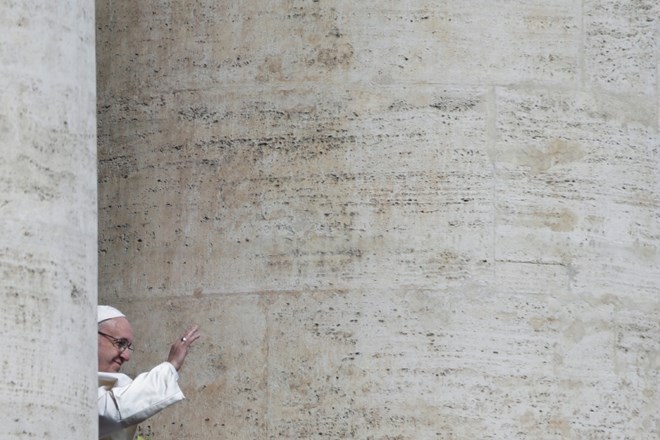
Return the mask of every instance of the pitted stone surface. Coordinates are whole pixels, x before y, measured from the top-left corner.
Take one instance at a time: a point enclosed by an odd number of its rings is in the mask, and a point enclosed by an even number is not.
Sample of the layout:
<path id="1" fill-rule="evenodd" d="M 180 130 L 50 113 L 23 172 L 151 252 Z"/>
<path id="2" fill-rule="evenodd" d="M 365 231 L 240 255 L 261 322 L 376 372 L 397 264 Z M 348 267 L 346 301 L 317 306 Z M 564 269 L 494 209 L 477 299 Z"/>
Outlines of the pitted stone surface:
<path id="1" fill-rule="evenodd" d="M 298 109 L 281 91 L 235 96 L 235 108 L 224 102 L 203 111 L 217 115 L 216 121 L 195 129 L 195 120 L 173 120 L 183 136 L 174 145 L 160 148 L 160 135 L 146 135 L 147 145 L 154 145 L 155 151 L 145 151 L 141 165 L 120 164 L 121 187 L 150 202 L 162 215 L 162 221 L 149 221 L 150 212 L 111 199 L 122 198 L 122 193 L 108 194 L 102 189 L 102 207 L 118 214 L 102 218 L 117 222 L 116 233 L 101 237 L 101 252 L 132 252 L 147 258 L 113 260 L 139 277 L 119 279 L 124 295 L 135 290 L 168 293 L 176 282 L 183 291 L 201 284 L 231 291 L 263 290 L 274 284 L 287 289 L 303 286 L 346 287 L 368 284 L 382 286 L 419 280 L 420 272 L 433 284 L 437 277 L 460 280 L 483 265 L 481 245 L 474 241 L 459 252 L 449 249 L 444 237 L 463 230 L 484 237 L 490 234 L 492 171 L 485 146 L 486 118 L 485 90 L 422 88 L 412 93 L 391 88 L 377 93 L 354 91 L 370 104 L 361 103 L 344 92 L 326 103 L 336 109 L 310 121 L 310 109 Z M 193 262 L 202 255 L 225 269 L 208 271 Z M 115 169 L 115 160 L 102 161 L 101 186 Z M 147 270 L 142 265 L 171 254 L 161 267 Z M 319 90 L 300 93 L 296 99 L 320 100 Z M 231 127 L 254 127 L 249 133 L 231 134 Z M 195 131 L 194 145 L 185 143 L 191 129 Z M 301 168 L 299 172 L 291 173 L 292 163 Z M 170 271 L 189 274 L 175 278 Z M 191 188 L 196 192 L 192 199 L 186 195 Z M 448 143 L 457 133 L 459 138 L 455 143 Z M 173 176 L 168 163 L 177 169 Z M 268 101 L 267 111 L 260 106 Z M 462 186 L 467 178 L 470 188 Z M 348 121 L 339 115 L 351 115 Z"/>
<path id="2" fill-rule="evenodd" d="M 26 1 L 20 2 L 5 1 L 0 4 L 0 299 L 1 306 L 0 327 L 5 355 L 1 363 L 3 379 L 0 383 L 0 439 L 91 439 L 98 435 L 96 407 L 96 344 L 94 316 L 97 298 L 97 182 L 94 45 L 94 3 L 89 1 L 45 2 Z"/>
<path id="3" fill-rule="evenodd" d="M 148 422 L 155 438 L 562 439 L 655 439 L 658 434 L 660 335 L 659 180 L 657 4 L 649 1 L 394 2 L 302 1 L 260 2 L 151 2 L 98 4 L 100 298 L 128 310 L 146 347 L 129 367 L 134 374 L 164 358 L 171 338 L 188 322 L 199 321 L 205 334 L 185 365 L 181 383 L 190 400 Z"/>
<path id="4" fill-rule="evenodd" d="M 623 1 L 619 0 L 584 0 L 585 71 L 586 83 L 590 87 L 606 90 L 610 92 L 657 96 L 658 90 L 658 17 L 660 17 L 660 3 L 654 0 Z"/>

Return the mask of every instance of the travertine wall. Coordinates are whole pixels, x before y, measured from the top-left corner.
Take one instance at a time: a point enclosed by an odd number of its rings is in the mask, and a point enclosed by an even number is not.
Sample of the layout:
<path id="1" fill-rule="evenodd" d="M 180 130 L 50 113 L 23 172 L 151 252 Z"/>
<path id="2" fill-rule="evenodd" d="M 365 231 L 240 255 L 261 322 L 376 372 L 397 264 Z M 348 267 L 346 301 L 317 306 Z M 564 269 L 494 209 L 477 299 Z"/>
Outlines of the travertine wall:
<path id="1" fill-rule="evenodd" d="M 398 1 L 102 1 L 97 1 L 99 122 L 100 300 L 121 307 L 134 322 L 138 347 L 127 370 L 134 374 L 163 359 L 172 340 L 189 321 L 201 323 L 204 335 L 184 366 L 181 382 L 189 400 L 142 426 L 154 438 L 223 439 L 656 439 L 660 431 L 660 298 L 658 21 L 660 5 L 656 0 Z"/>
<path id="2" fill-rule="evenodd" d="M 0 390 L 0 439 L 92 439 L 98 436 L 96 408 L 96 355 L 95 314 L 97 299 L 97 218 L 94 2 L 86 0 L 54 1 L 28 1 L 0 1 L 0 288 L 2 352 Z"/>

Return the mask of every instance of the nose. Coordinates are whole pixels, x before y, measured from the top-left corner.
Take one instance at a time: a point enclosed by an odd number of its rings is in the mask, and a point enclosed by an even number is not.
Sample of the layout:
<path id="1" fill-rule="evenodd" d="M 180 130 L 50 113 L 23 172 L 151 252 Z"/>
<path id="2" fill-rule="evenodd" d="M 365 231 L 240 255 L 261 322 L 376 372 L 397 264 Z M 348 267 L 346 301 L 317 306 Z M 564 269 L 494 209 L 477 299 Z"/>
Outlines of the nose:
<path id="1" fill-rule="evenodd" d="M 124 351 L 119 354 L 120 358 L 123 359 L 124 362 L 128 362 L 130 359 L 132 351 L 128 349 L 125 349 Z"/>

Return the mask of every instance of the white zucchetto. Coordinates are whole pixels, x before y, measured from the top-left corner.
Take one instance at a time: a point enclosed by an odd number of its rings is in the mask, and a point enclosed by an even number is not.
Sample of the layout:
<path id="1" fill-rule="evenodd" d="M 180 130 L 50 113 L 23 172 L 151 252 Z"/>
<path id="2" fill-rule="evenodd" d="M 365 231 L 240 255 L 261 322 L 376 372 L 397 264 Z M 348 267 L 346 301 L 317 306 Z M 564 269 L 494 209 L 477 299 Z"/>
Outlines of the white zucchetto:
<path id="1" fill-rule="evenodd" d="M 113 307 L 105 305 L 99 305 L 97 309 L 97 323 L 101 323 L 103 321 L 110 319 L 121 317 L 125 317 L 125 315 L 117 309 Z"/>

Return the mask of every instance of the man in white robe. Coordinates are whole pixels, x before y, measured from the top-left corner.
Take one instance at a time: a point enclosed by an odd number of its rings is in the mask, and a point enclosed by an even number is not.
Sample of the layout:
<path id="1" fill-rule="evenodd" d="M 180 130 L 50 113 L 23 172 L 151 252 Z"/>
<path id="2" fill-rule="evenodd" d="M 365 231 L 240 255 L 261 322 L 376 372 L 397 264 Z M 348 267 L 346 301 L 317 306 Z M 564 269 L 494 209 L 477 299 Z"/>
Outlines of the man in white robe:
<path id="1" fill-rule="evenodd" d="M 138 424 L 167 407 L 185 398 L 178 384 L 178 372 L 184 361 L 189 348 L 199 336 L 197 325 L 192 326 L 185 331 L 180 339 L 172 345 L 167 361 L 132 379 L 119 371 L 123 363 L 129 361 L 133 347 L 133 338 L 132 327 L 124 315 L 113 307 L 100 305 L 98 309 L 98 382 L 99 440 L 132 440 Z"/>

